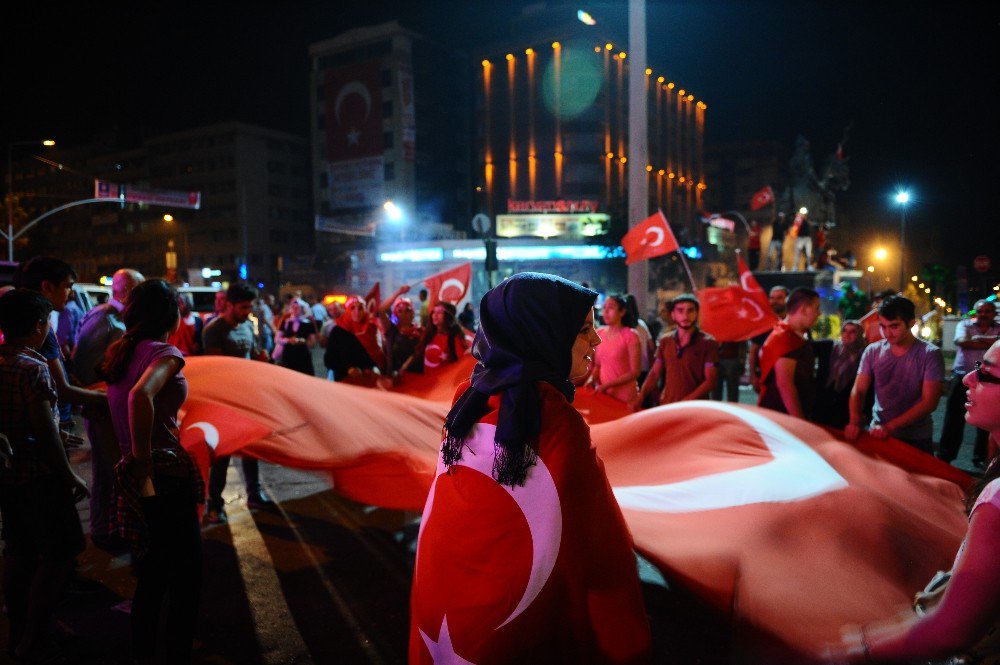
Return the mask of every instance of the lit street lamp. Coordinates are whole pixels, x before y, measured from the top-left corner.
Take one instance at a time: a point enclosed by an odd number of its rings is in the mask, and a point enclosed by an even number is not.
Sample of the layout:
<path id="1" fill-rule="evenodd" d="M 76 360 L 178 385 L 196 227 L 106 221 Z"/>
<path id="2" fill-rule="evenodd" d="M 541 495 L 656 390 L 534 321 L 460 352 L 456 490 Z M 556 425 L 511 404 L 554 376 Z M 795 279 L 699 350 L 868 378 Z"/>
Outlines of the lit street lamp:
<path id="1" fill-rule="evenodd" d="M 904 277 L 905 273 L 905 239 L 906 211 L 910 198 L 908 191 L 904 190 L 899 190 L 895 196 L 895 201 L 900 207 L 901 212 L 900 229 L 900 242 L 899 279 L 901 292 L 905 285 Z"/>
<path id="2" fill-rule="evenodd" d="M 29 145 L 39 145 L 50 147 L 55 146 L 55 141 L 51 139 L 42 139 L 44 140 L 26 141 L 16 141 L 7 143 L 6 201 L 7 223 L 7 231 L 5 237 L 8 247 L 8 261 L 13 262 L 14 258 L 13 244 L 14 242 L 13 219 L 13 204 L 12 171 L 12 150 L 14 146 Z"/>

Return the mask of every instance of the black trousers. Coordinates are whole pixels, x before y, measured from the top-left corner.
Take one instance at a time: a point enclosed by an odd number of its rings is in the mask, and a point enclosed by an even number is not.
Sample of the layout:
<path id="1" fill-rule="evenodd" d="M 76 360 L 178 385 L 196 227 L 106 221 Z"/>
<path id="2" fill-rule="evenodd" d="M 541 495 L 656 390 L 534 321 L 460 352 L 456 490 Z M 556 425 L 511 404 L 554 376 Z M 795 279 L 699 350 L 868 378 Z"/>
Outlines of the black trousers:
<path id="1" fill-rule="evenodd" d="M 962 443 L 965 424 L 965 409 L 964 405 L 967 400 L 967 389 L 963 382 L 964 374 L 954 373 L 946 404 L 946 409 L 943 427 L 937 456 L 944 461 L 951 462 L 956 458 Z M 985 461 L 988 453 L 988 432 L 977 428 L 973 458 Z"/>
<path id="2" fill-rule="evenodd" d="M 201 535 L 196 506 L 187 479 L 155 477 L 156 496 L 142 499 L 143 512 L 149 528 L 150 548 L 142 560 L 134 562 L 137 584 L 131 612 L 133 655 L 136 660 L 152 660 L 155 654 L 165 654 L 165 663 L 189 663 L 197 620 L 202 578 Z M 163 612 L 166 633 L 160 640 L 158 634 Z"/>
<path id="3" fill-rule="evenodd" d="M 225 456 L 217 459 L 210 467 L 208 490 L 208 498 L 207 509 L 220 510 L 223 506 L 222 493 L 226 485 L 230 456 Z M 260 491 L 259 474 L 259 462 L 256 458 L 248 457 L 241 457 L 241 462 L 248 495 L 252 496 Z"/>

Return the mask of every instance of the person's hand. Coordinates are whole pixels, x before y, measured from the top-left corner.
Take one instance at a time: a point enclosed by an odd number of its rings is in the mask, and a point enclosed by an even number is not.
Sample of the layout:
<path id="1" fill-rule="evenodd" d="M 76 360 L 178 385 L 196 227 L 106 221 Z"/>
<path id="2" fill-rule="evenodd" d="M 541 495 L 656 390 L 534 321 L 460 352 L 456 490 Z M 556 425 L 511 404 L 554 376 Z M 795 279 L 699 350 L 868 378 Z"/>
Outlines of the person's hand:
<path id="1" fill-rule="evenodd" d="M 880 424 L 870 428 L 869 433 L 872 437 L 876 439 L 883 440 L 887 439 L 890 435 L 890 430 L 885 426 Z"/>
<path id="2" fill-rule="evenodd" d="M 71 471 L 67 479 L 70 485 L 73 497 L 75 503 L 83 500 L 90 496 L 90 493 L 84 480 L 77 474 Z"/>
<path id="3" fill-rule="evenodd" d="M 759 394 L 761 389 L 760 382 L 760 378 L 754 374 L 750 379 L 750 382 L 754 392 Z"/>
<path id="4" fill-rule="evenodd" d="M 845 437 L 848 442 L 856 442 L 862 431 L 862 427 L 856 423 L 850 423 L 844 427 L 844 431 Z"/>
<path id="5" fill-rule="evenodd" d="M 400 287 L 398 291 L 400 295 L 406 294 L 407 293 L 411 290 L 411 286 L 408 284 L 404 284 L 404 285 Z"/>

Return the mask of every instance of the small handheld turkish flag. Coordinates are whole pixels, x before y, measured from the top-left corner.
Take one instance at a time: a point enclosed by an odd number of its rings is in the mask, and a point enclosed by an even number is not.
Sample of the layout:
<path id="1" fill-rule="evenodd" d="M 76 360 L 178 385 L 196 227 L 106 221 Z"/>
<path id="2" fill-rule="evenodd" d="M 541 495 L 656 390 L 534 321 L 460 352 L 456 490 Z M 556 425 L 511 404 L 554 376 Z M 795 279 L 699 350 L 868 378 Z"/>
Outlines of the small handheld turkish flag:
<path id="1" fill-rule="evenodd" d="M 771 330 L 777 324 L 778 320 L 771 310 L 767 296 L 743 260 L 741 255 L 738 259 L 738 269 L 740 276 L 740 286 L 718 287 L 711 287 L 699 290 L 698 295 L 700 302 L 700 326 L 720 342 L 742 341 Z"/>
<path id="2" fill-rule="evenodd" d="M 376 282 L 365 298 L 365 303 L 367 311 L 371 314 L 375 314 L 377 311 L 381 303 L 380 282 Z"/>
<path id="3" fill-rule="evenodd" d="M 658 211 L 631 229 L 622 239 L 621 244 L 627 255 L 626 265 L 679 250 L 679 245 L 662 211 Z"/>
<path id="4" fill-rule="evenodd" d="M 754 194 L 750 202 L 750 207 L 752 211 L 756 211 L 769 205 L 774 203 L 774 192 L 770 186 L 766 186 Z"/>
<path id="5" fill-rule="evenodd" d="M 436 274 L 426 278 L 423 281 L 428 291 L 428 308 L 432 309 L 439 301 L 449 302 L 457 305 L 463 300 L 468 292 L 471 279 L 471 263 L 466 263 L 457 267 Z"/>

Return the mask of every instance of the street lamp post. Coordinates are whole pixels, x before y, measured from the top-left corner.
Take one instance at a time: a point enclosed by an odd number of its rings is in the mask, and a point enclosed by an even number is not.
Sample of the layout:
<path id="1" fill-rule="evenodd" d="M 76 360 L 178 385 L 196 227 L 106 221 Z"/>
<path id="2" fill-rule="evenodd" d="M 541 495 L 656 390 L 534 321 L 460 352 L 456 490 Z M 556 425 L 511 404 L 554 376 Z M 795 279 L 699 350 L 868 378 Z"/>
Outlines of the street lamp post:
<path id="1" fill-rule="evenodd" d="M 906 216 L 906 211 L 910 198 L 909 194 L 905 189 L 897 192 L 895 199 L 896 203 L 901 207 L 900 236 L 900 246 L 899 275 L 900 293 L 905 287 L 905 238 Z"/>
<path id="2" fill-rule="evenodd" d="M 13 245 L 14 241 L 13 220 L 12 157 L 12 153 L 13 147 L 21 145 L 42 145 L 48 147 L 54 146 L 56 141 L 49 139 L 31 141 L 14 141 L 7 144 L 6 202 L 7 224 L 7 231 L 5 236 L 8 248 L 8 261 L 13 263 L 14 257 Z"/>

